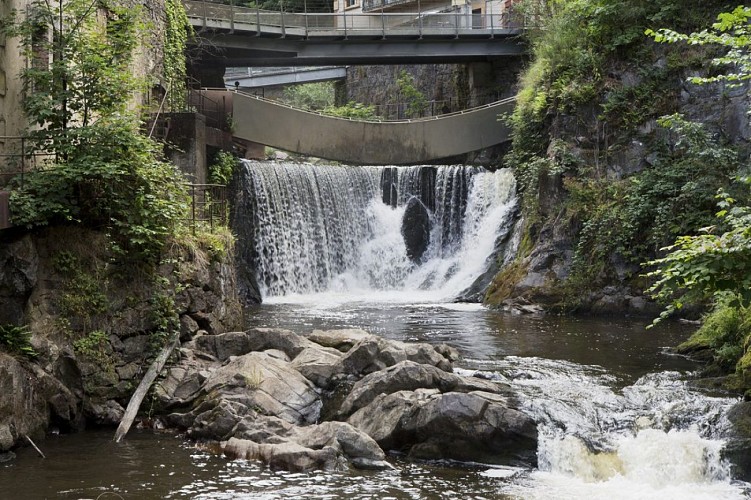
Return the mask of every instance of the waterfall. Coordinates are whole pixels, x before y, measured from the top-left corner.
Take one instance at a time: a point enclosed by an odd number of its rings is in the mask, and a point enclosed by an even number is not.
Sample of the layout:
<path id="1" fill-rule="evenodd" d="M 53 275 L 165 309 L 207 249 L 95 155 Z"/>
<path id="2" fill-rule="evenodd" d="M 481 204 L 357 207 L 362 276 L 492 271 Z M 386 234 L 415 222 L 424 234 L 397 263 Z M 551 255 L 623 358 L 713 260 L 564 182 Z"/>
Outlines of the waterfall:
<path id="1" fill-rule="evenodd" d="M 240 187 L 242 192 L 235 208 L 234 225 L 239 234 L 243 264 L 254 271 L 263 300 L 317 294 L 345 294 L 353 299 L 377 296 L 386 301 L 451 301 L 470 288 L 477 289 L 487 286 L 487 271 L 507 248 L 516 213 L 515 178 L 506 168 L 493 173 L 479 167 L 463 166 L 365 167 L 257 162 L 245 161 Z"/>

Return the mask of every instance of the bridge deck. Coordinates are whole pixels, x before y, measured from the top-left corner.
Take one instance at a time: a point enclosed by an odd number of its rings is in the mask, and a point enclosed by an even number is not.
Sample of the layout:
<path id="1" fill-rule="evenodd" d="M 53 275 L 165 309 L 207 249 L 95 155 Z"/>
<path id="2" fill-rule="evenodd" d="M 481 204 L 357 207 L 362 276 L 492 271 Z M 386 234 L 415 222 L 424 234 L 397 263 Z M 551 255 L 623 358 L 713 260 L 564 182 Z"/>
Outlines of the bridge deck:
<path id="1" fill-rule="evenodd" d="M 184 0 L 190 22 L 217 51 L 213 60 L 207 59 L 205 64 L 251 65 L 256 66 L 275 65 L 368 64 L 414 62 L 461 62 L 522 54 L 526 49 L 518 37 L 524 32 L 522 28 L 501 23 L 497 16 L 488 16 L 477 19 L 458 10 L 440 13 L 361 13 L 304 14 L 262 10 L 195 0 Z"/>
<path id="2" fill-rule="evenodd" d="M 450 157 L 486 148 L 507 141 L 510 133 L 504 123 L 498 121 L 498 115 L 509 112 L 513 109 L 515 97 L 461 112 L 422 119 L 384 122 L 351 120 L 328 116 L 301 110 L 243 93 L 233 93 L 234 137 L 298 153 L 354 164 L 388 165 L 411 164 Z"/>

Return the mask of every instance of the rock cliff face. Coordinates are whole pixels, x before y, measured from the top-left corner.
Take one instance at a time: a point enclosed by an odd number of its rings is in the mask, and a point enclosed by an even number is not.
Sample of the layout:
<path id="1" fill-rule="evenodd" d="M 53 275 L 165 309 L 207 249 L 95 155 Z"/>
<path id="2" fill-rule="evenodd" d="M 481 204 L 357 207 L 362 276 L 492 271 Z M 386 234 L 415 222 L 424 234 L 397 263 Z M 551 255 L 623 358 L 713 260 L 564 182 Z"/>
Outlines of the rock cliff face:
<path id="1" fill-rule="evenodd" d="M 491 306 L 522 312 L 531 304 L 539 304 L 545 309 L 566 307 L 563 286 L 571 276 L 581 226 L 565 218 L 566 204 L 571 201 L 565 184 L 568 174 L 564 173 L 541 173 L 534 197 L 539 204 L 538 214 L 526 223 L 522 253 L 512 269 L 501 271 L 495 278 L 486 299 Z M 564 149 L 572 162 L 599 169 L 599 178 L 615 182 L 653 166 L 660 148 L 676 148 L 675 140 L 651 117 L 629 129 L 608 128 L 608 124 L 602 121 L 602 109 L 597 102 L 589 102 L 563 113 L 550 110 L 545 127 L 546 138 L 551 144 L 546 156 L 551 160 Z M 736 147 L 746 159 L 751 149 L 751 96 L 748 85 L 729 87 L 723 84 L 695 85 L 687 82 L 685 75 L 676 75 L 669 104 L 662 103 L 662 114 L 681 113 L 686 119 L 703 123 L 720 142 Z M 638 263 L 628 263 L 617 253 L 608 256 L 600 286 L 584 290 L 576 297 L 577 311 L 601 314 L 639 314 L 654 316 L 661 308 L 643 297 L 644 281 L 633 279 L 642 272 Z M 611 88 L 630 88 L 641 84 L 640 70 L 622 68 L 609 74 Z M 667 64 L 663 58 L 656 57 L 652 63 L 657 67 Z"/>
<path id="2" fill-rule="evenodd" d="M 3 264 L 0 273 L 0 324 L 28 324 L 33 334 L 31 343 L 39 355 L 34 362 L 0 353 L 0 384 L 5 396 L 0 403 L 0 452 L 10 449 L 26 435 L 40 437 L 52 425 L 62 431 L 78 429 L 87 424 L 113 424 L 119 422 L 126 404 L 163 340 L 165 329 L 180 328 L 181 338 L 188 340 L 200 332 L 219 333 L 239 327 L 242 314 L 236 297 L 233 263 L 231 259 L 211 259 L 199 248 L 192 253 L 178 252 L 153 274 L 137 269 L 120 269 L 108 260 L 100 233 L 73 228 L 51 228 L 38 233 L 22 235 L 0 244 L 0 258 Z"/>

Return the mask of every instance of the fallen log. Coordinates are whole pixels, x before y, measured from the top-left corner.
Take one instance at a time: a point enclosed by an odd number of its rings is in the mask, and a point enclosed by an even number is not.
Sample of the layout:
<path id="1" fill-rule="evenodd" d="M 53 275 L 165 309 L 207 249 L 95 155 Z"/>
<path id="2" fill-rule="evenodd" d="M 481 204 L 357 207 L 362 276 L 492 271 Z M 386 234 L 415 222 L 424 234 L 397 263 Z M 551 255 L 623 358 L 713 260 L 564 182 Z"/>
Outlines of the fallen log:
<path id="1" fill-rule="evenodd" d="M 119 443 L 129 430 L 137 414 L 143 400 L 157 376 L 164 366 L 167 360 L 179 341 L 179 330 L 174 332 L 169 341 L 151 365 L 131 398 L 121 421 L 115 434 L 114 441 Z"/>

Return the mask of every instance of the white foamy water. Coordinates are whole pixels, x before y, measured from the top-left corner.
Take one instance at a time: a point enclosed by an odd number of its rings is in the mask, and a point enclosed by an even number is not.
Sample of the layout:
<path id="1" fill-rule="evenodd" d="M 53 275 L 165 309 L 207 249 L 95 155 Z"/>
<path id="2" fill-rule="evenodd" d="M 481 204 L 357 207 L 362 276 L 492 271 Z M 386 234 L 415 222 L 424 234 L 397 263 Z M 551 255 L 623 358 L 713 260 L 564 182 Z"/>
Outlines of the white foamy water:
<path id="1" fill-rule="evenodd" d="M 718 424 L 729 407 L 738 401 L 732 398 L 709 397 L 690 388 L 677 372 L 665 372 L 646 375 L 631 385 L 616 390 L 618 380 L 601 367 L 580 365 L 563 361 L 534 358 L 518 358 L 512 356 L 493 364 L 498 371 L 484 372 L 484 376 L 510 383 L 520 396 L 522 407 L 539 422 L 538 469 L 520 476 L 500 489 L 504 493 L 526 499 L 699 499 L 735 499 L 748 498 L 750 484 L 732 480 L 729 464 L 722 459 L 722 451 L 725 443 Z M 466 376 L 473 371 L 459 370 Z"/>
<path id="2" fill-rule="evenodd" d="M 361 301 L 395 303 L 426 302 L 448 302 L 470 286 L 487 269 L 499 239 L 511 230 L 516 206 L 515 179 L 509 170 L 501 170 L 493 173 L 477 167 L 457 166 L 423 167 L 351 167 L 264 163 L 247 163 L 247 189 L 253 195 L 249 218 L 252 222 L 253 260 L 247 264 L 255 268 L 264 301 L 302 303 L 308 302 L 336 304 Z M 402 231 L 402 222 L 407 204 L 412 197 L 419 198 L 431 216 L 430 243 L 418 264 L 409 259 Z M 388 201 L 384 192 L 392 189 L 394 194 Z"/>

